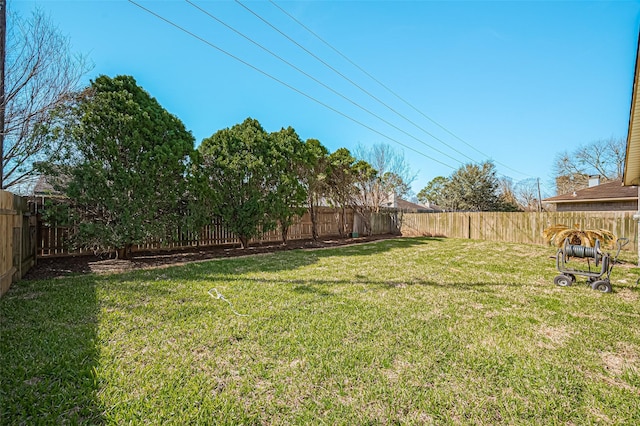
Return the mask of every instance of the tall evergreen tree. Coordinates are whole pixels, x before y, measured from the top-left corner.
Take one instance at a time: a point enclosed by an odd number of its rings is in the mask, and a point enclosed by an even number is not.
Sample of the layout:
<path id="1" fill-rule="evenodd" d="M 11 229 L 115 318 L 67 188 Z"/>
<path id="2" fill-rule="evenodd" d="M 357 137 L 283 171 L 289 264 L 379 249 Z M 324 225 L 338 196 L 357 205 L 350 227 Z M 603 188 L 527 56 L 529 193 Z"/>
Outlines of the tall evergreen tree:
<path id="1" fill-rule="evenodd" d="M 129 257 L 132 244 L 155 240 L 166 241 L 172 238 L 177 225 L 184 219 L 184 201 L 188 192 L 186 176 L 195 139 L 179 119 L 167 111 L 129 76 L 99 76 L 66 113 L 62 124 L 51 130 L 52 136 L 65 139 L 70 147 L 64 161 L 49 165 L 48 171 L 57 175 L 57 186 L 69 197 L 70 217 L 73 228 L 73 240 L 76 245 L 100 251 L 116 248 L 120 257 Z"/>
<path id="2" fill-rule="evenodd" d="M 417 195 L 419 202 L 424 204 L 431 203 L 444 206 L 446 202 L 444 198 L 445 194 L 444 192 L 449 180 L 448 178 L 441 176 L 437 176 L 430 181 Z"/>
<path id="3" fill-rule="evenodd" d="M 218 131 L 208 138 L 204 139 L 198 148 L 202 156 L 202 170 L 205 176 L 208 190 L 204 195 L 211 208 L 211 214 L 220 216 L 231 230 L 239 239 L 243 248 L 247 248 L 250 239 L 274 228 L 276 223 L 269 215 L 269 203 L 272 197 L 271 193 L 274 187 L 272 169 L 271 138 L 256 119 L 248 118 L 243 123 Z"/>
<path id="4" fill-rule="evenodd" d="M 304 144 L 293 128 L 289 127 L 269 135 L 271 143 L 270 158 L 272 187 L 269 204 L 269 216 L 278 222 L 281 231 L 282 241 L 286 246 L 289 227 L 293 224 L 295 218 L 303 215 L 305 210 L 305 202 L 307 198 L 307 191 L 301 177 L 310 166 L 312 159 L 309 155 Z"/>
<path id="5" fill-rule="evenodd" d="M 499 184 L 495 167 L 492 162 L 485 162 L 479 165 L 475 164 L 466 164 L 453 173 L 446 184 L 443 192 L 444 206 L 453 210 L 478 211 L 495 211 L 500 210 L 501 205 L 498 192 Z"/>
<path id="6" fill-rule="evenodd" d="M 312 226 L 312 237 L 315 242 L 318 238 L 317 221 L 317 207 L 321 204 L 321 200 L 327 191 L 328 155 L 328 150 L 316 139 L 309 139 L 305 142 L 306 158 L 307 158 L 306 167 L 302 169 L 301 180 L 306 189 L 307 195 L 307 204 Z"/>
<path id="7" fill-rule="evenodd" d="M 328 160 L 327 191 L 329 199 L 334 206 L 340 209 L 340 228 L 339 226 L 340 235 L 344 236 L 348 232 L 347 227 L 346 213 L 347 209 L 350 205 L 355 190 L 354 183 L 354 175 L 353 166 L 356 160 L 347 148 L 340 148 L 328 156 Z"/>

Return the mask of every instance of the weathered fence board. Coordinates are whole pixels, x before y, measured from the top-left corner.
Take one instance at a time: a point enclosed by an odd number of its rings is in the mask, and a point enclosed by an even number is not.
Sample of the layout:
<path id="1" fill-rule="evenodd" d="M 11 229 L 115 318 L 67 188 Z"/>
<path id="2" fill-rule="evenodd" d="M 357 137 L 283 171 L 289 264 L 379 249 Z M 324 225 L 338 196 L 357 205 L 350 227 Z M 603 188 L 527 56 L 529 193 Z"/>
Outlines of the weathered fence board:
<path id="1" fill-rule="evenodd" d="M 399 212 L 394 210 L 388 210 L 376 214 L 372 214 L 371 221 L 371 234 L 376 235 L 389 233 L 396 234 L 400 234 L 400 223 Z"/>
<path id="2" fill-rule="evenodd" d="M 35 217 L 30 215 L 27 199 L 5 191 L 0 191 L 0 297 L 8 290 L 12 282 L 19 280 L 35 262 L 36 258 L 35 253 L 36 232 Z"/>
<path id="3" fill-rule="evenodd" d="M 514 213 L 494 212 L 472 212 L 468 213 L 457 212 L 453 213 L 403 213 L 402 218 L 402 235 L 418 235 L 476 239 L 494 241 L 537 244 L 545 244 L 542 235 L 544 229 L 557 224 L 562 224 L 571 227 L 575 225 L 582 229 L 606 229 L 612 232 L 618 237 L 625 237 L 631 241 L 624 249 L 637 253 L 638 245 L 637 223 L 633 218 L 634 212 L 518 212 Z"/>
<path id="4" fill-rule="evenodd" d="M 220 218 L 216 218 L 212 223 L 202 228 L 200 232 L 192 233 L 182 233 L 177 229 L 174 240 L 163 242 L 152 242 L 145 244 L 136 245 L 132 248 L 132 252 L 148 250 L 239 244 L 239 240 L 228 228 Z M 68 242 L 69 230 L 63 227 L 49 226 L 41 222 L 38 229 L 38 240 L 37 251 L 39 257 L 51 257 L 88 254 L 94 254 L 89 250 L 79 250 L 70 248 Z M 341 214 L 333 208 L 319 208 L 317 212 L 317 226 L 318 234 L 322 237 L 340 236 L 341 222 Z M 292 240 L 312 238 L 310 214 L 306 213 L 289 228 L 288 239 Z M 281 231 L 277 229 L 265 233 L 259 237 L 252 240 L 251 243 L 281 241 Z M 390 219 L 381 219 L 374 233 L 387 233 L 392 232 L 384 227 L 390 223 Z M 353 227 L 354 213 L 348 209 L 346 216 L 347 227 L 350 231 Z"/>
<path id="5" fill-rule="evenodd" d="M 584 229 L 591 228 L 601 228 L 610 230 L 619 237 L 630 238 L 630 244 L 624 249 L 637 252 L 637 223 L 633 218 L 633 212 L 531 212 L 505 213 L 484 212 L 428 213 L 404 213 L 387 211 L 371 215 L 372 234 L 398 233 L 398 229 L 405 236 L 423 235 L 535 244 L 545 244 L 541 234 L 544 229 L 554 224 L 563 224 L 571 227 L 575 224 Z M 233 244 L 239 244 L 239 240 L 228 229 L 221 219 L 217 219 L 197 233 L 182 233 L 177 229 L 175 242 L 157 242 L 135 246 L 133 251 Z M 89 251 L 70 250 L 66 243 L 68 232 L 63 228 L 50 228 L 43 226 L 39 229 L 38 256 L 48 257 L 92 253 Z M 321 237 L 340 236 L 341 222 L 341 215 L 339 211 L 329 208 L 319 208 L 318 213 L 318 232 Z M 290 227 L 288 239 L 293 240 L 311 238 L 311 222 L 307 212 Z M 281 237 L 279 230 L 272 230 L 251 241 L 255 243 L 279 241 Z M 354 225 L 354 213 L 350 209 L 347 213 L 347 229 L 359 232 Z"/>

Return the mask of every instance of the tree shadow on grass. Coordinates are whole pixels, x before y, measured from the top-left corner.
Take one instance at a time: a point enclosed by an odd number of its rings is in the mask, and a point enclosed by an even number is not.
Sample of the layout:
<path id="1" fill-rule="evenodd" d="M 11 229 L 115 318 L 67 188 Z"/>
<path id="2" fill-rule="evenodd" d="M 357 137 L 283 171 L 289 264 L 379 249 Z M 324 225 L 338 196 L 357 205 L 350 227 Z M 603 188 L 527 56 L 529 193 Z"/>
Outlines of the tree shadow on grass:
<path id="1" fill-rule="evenodd" d="M 292 270 L 315 264 L 321 259 L 336 257 L 346 258 L 356 266 L 359 262 L 358 258 L 384 253 L 396 249 L 403 249 L 422 246 L 443 241 L 439 238 L 423 237 L 425 238 L 403 238 L 387 239 L 374 242 L 358 243 L 353 245 L 332 247 L 316 249 L 303 249 L 280 252 L 277 257 L 272 254 L 249 256 L 230 259 L 223 263 L 213 263 L 220 259 L 184 265 L 180 268 L 168 268 L 167 276 L 177 274 L 184 278 L 185 273 L 188 278 L 199 279 L 204 275 L 209 279 L 224 275 L 226 276 L 240 274 L 259 272 L 276 272 Z"/>
<path id="2" fill-rule="evenodd" d="M 305 240 L 292 240 L 285 246 L 278 242 L 266 242 L 253 245 L 245 250 L 232 246 L 214 246 L 188 247 L 180 249 L 142 251 L 136 252 L 133 259 L 126 260 L 86 255 L 59 257 L 46 257 L 39 259 L 38 264 L 29 271 L 24 279 L 45 279 L 81 275 L 94 272 L 99 274 L 112 273 L 122 273 L 146 269 L 156 269 L 230 258 L 234 259 L 259 258 L 265 255 L 285 252 L 302 253 L 311 253 L 323 250 L 340 248 L 345 250 L 347 256 L 362 254 L 356 247 L 372 248 L 375 244 L 385 241 L 402 241 L 401 245 L 414 244 L 421 239 L 409 238 L 405 239 L 389 234 L 368 237 L 324 239 L 319 241 Z M 386 250 L 384 245 L 370 251 L 374 253 Z M 438 238 L 430 238 L 431 241 L 438 241 Z"/>
<path id="3" fill-rule="evenodd" d="M 96 296 L 96 276 L 86 276 L 81 278 L 45 281 L 22 281 L 16 284 L 0 300 L 0 401 L 0 424 L 105 424 L 97 395 L 99 385 L 96 373 L 99 366 L 98 327 L 99 304 Z"/>

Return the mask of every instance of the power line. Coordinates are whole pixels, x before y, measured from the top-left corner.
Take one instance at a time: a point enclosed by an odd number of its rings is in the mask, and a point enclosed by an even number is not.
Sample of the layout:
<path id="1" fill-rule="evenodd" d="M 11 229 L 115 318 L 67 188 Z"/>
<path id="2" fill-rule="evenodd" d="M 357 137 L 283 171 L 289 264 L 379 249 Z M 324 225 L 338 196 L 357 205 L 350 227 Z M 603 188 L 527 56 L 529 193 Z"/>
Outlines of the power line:
<path id="1" fill-rule="evenodd" d="M 184 0 L 189 4 L 212 19 L 234 32 L 253 44 L 289 66 L 333 93 L 355 106 L 400 132 L 433 150 L 446 157 L 461 164 L 463 163 L 456 158 L 432 146 L 401 128 L 349 98 L 298 67 L 262 45 L 246 35 L 232 27 L 206 10 L 189 0 Z M 473 161 L 470 157 L 466 157 Z"/>
<path id="2" fill-rule="evenodd" d="M 473 162 L 477 161 L 448 144 L 407 117 L 368 91 L 348 77 L 306 48 L 282 31 L 268 21 L 253 10 L 238 0 L 234 1 L 274 30 L 328 68 L 376 101 L 384 106 L 391 111 L 428 135 L 457 153 L 465 157 Z M 445 154 L 448 158 L 453 158 Z M 461 163 L 459 160 L 454 160 Z"/>
<path id="3" fill-rule="evenodd" d="M 220 52 L 232 58 L 248 67 L 298 93 L 328 109 L 361 126 L 422 156 L 451 169 L 456 168 L 425 154 L 375 129 L 317 99 L 255 66 L 210 42 L 185 28 L 166 18 L 132 0 L 127 0 L 131 3 L 146 12 L 200 41 Z"/>
<path id="4" fill-rule="evenodd" d="M 492 158 L 490 156 L 484 153 L 460 137 L 455 134 L 420 110 L 378 79 L 372 75 L 332 45 L 317 34 L 288 12 L 272 0 L 269 0 L 269 2 L 315 37 L 360 71 L 393 95 L 398 99 L 428 120 L 458 140 L 484 157 Z M 501 165 L 506 168 L 524 176 L 535 177 L 516 170 L 505 164 L 496 161 L 496 163 Z M 468 158 L 472 159 L 464 154 L 463 155 Z M 453 148 L 456 152 L 461 153 Z M 422 128 L 416 125 L 418 127 L 422 130 Z"/>

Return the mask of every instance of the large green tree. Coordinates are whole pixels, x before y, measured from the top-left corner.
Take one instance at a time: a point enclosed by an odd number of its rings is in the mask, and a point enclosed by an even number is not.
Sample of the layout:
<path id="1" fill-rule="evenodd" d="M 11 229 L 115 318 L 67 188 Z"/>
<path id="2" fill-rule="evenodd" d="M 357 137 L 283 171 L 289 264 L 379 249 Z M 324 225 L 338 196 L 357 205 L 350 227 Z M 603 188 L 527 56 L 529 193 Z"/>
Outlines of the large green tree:
<path id="1" fill-rule="evenodd" d="M 494 164 L 490 162 L 485 162 L 481 164 L 467 164 L 461 167 L 452 174 L 444 188 L 443 203 L 444 207 L 453 210 L 476 211 L 495 211 L 501 209 L 501 202 L 499 196 L 499 183 L 496 170 Z"/>
<path id="2" fill-rule="evenodd" d="M 428 185 L 418 192 L 417 197 L 420 203 L 425 204 L 429 203 L 433 203 L 437 205 L 444 206 L 445 202 L 444 196 L 445 196 L 444 192 L 449 179 L 445 177 L 441 176 L 437 176 L 428 183 Z"/>
<path id="3" fill-rule="evenodd" d="M 101 251 L 116 248 L 120 257 L 128 257 L 133 244 L 151 241 L 166 241 L 175 236 L 175 231 L 185 217 L 185 202 L 189 192 L 186 178 L 195 139 L 177 117 L 169 113 L 130 76 L 118 76 L 114 78 L 100 75 L 66 112 L 59 124 L 50 134 L 57 138 L 64 138 L 70 148 L 64 160 L 48 166 L 48 171 L 57 175 L 57 186 L 69 197 L 70 217 L 73 227 L 73 241 L 79 246 Z"/>
<path id="4" fill-rule="evenodd" d="M 272 193 L 275 187 L 271 138 L 256 119 L 247 118 L 244 122 L 218 131 L 208 138 L 204 139 L 198 148 L 202 156 L 202 171 L 205 177 L 208 189 L 203 195 L 210 207 L 210 213 L 221 217 L 230 229 L 239 239 L 242 247 L 246 249 L 251 238 L 255 237 L 268 230 L 274 229 L 276 222 L 269 214 L 270 210 L 269 204 L 273 198 Z"/>
<path id="5" fill-rule="evenodd" d="M 282 241 L 286 246 L 289 227 L 293 224 L 296 218 L 302 216 L 306 210 L 307 190 L 301 178 L 311 165 L 313 160 L 306 149 L 305 145 L 291 126 L 270 134 L 271 149 L 269 153 L 271 178 L 268 179 L 272 184 L 268 206 L 268 215 L 277 221 L 280 227 Z"/>
<path id="6" fill-rule="evenodd" d="M 354 182 L 353 166 L 356 160 L 347 148 L 340 148 L 328 156 L 327 178 L 326 182 L 327 186 L 327 195 L 329 200 L 334 206 L 340 210 L 340 225 L 339 229 L 340 235 L 346 235 L 347 231 L 346 209 L 350 206 L 355 189 Z"/>
<path id="7" fill-rule="evenodd" d="M 306 189 L 307 195 L 307 204 L 312 226 L 312 237 L 314 241 L 318 239 L 317 222 L 317 208 L 320 204 L 322 198 L 327 192 L 328 156 L 328 150 L 316 139 L 309 139 L 305 142 L 306 156 L 307 160 L 306 167 L 302 169 L 301 180 Z"/>

